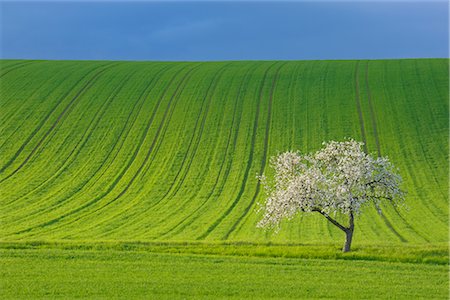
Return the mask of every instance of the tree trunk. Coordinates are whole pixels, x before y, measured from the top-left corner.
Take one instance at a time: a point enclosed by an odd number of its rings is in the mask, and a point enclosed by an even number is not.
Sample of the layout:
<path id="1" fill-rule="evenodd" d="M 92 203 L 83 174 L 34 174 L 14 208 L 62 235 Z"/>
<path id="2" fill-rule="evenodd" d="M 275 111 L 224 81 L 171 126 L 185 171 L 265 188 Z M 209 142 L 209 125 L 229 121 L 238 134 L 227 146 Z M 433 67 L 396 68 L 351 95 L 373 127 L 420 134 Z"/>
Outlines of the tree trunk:
<path id="1" fill-rule="evenodd" d="M 343 252 L 349 252 L 351 248 L 351 244 L 353 236 L 354 228 L 354 218 L 352 210 L 349 215 L 349 227 L 345 229 L 346 236 L 346 240 L 343 248 Z"/>
<path id="2" fill-rule="evenodd" d="M 346 233 L 346 238 L 345 243 L 343 248 L 343 252 L 349 252 L 351 248 L 351 244 L 353 235 L 353 227 L 352 229 L 348 229 L 345 233 Z"/>

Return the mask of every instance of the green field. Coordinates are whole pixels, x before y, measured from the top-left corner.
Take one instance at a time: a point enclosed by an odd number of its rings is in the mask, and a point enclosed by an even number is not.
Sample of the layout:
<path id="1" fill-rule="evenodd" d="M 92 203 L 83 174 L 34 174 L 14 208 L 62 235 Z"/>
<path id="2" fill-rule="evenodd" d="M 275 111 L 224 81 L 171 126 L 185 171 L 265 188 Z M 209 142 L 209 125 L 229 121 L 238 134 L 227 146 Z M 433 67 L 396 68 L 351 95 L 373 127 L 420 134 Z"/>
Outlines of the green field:
<path id="1" fill-rule="evenodd" d="M 304 298 L 354 298 L 363 299 L 374 298 L 383 299 L 446 298 L 448 294 L 446 274 L 448 270 L 447 266 L 433 266 L 424 264 L 390 263 L 375 261 L 342 261 L 309 259 L 240 257 L 195 255 L 182 255 L 133 251 L 92 251 L 52 250 L 22 251 L 20 252 L 2 252 L 2 288 L 0 295 L 3 299 L 18 298 L 22 299 L 39 298 L 76 298 L 128 299 L 152 297 L 156 299 L 219 298 L 225 299 Z"/>
<path id="2" fill-rule="evenodd" d="M 236 283 L 237 294 L 226 285 L 215 287 L 205 270 L 190 278 L 193 290 L 182 285 L 172 290 L 173 281 L 165 275 L 160 278 L 160 293 L 151 288 L 146 292 L 183 297 L 247 297 L 253 291 L 256 298 L 273 297 L 324 297 L 321 285 L 329 282 L 330 298 L 374 296 L 378 289 L 368 289 L 358 281 L 347 281 L 349 293 L 341 291 L 339 278 L 328 278 L 338 270 L 360 273 L 367 269 L 369 274 L 353 279 L 374 282 L 377 276 L 386 289 L 377 291 L 384 295 L 446 298 L 448 286 L 449 207 L 448 203 L 449 59 L 406 59 L 402 60 L 320 61 L 187 62 L 32 61 L 0 60 L 0 241 L 4 297 L 27 297 L 99 296 L 98 288 L 120 297 L 130 289 L 142 296 L 146 286 L 158 278 L 142 279 L 144 268 L 162 268 L 169 259 L 172 268 L 188 269 L 193 272 L 204 265 L 231 280 L 232 274 L 251 266 L 238 280 L 247 281 L 251 273 L 257 277 L 250 284 Z M 283 224 L 279 235 L 270 234 L 254 227 L 260 217 L 255 211 L 256 204 L 265 198 L 255 176 L 265 170 L 269 158 L 279 152 L 294 149 L 308 152 L 317 150 L 325 140 L 341 140 L 348 137 L 365 142 L 370 154 L 386 156 L 399 168 L 407 194 L 404 208 L 386 206 L 381 216 L 371 207 L 355 221 L 354 252 L 345 257 L 338 253 L 345 236 L 321 215 L 304 215 Z M 62 273 L 71 254 L 75 259 L 69 263 L 77 285 L 83 285 L 82 270 L 94 276 L 93 282 L 76 293 Z M 121 268 L 126 282 L 113 288 L 95 283 Z M 42 271 L 43 280 L 30 285 L 29 294 L 14 293 L 33 277 L 42 264 L 49 267 Z M 264 271 L 282 275 L 276 278 L 264 277 Z M 137 277 L 127 276 L 135 266 Z M 277 288 L 267 290 L 270 279 Z M 404 286 L 393 288 L 402 278 Z M 117 265 L 108 265 L 107 260 L 117 261 Z M 68 285 L 56 286 L 59 279 Z M 398 269 L 397 278 L 391 269 Z"/>

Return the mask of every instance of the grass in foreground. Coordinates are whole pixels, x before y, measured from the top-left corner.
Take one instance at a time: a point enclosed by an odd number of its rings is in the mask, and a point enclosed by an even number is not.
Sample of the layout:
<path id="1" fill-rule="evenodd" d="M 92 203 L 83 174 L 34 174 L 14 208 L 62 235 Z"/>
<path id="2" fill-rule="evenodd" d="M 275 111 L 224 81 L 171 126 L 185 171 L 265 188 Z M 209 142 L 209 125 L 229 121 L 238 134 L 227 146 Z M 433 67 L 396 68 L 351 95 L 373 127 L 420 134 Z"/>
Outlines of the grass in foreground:
<path id="1" fill-rule="evenodd" d="M 340 246 L 328 244 L 287 244 L 239 242 L 189 242 L 183 241 L 179 242 L 155 241 L 148 242 L 144 241 L 61 241 L 24 241 L 20 242 L 0 242 L 0 249 L 9 250 L 55 249 L 59 250 L 112 251 L 140 251 L 157 253 L 213 255 L 250 257 L 291 258 L 341 260 L 366 260 L 392 262 L 417 263 L 444 265 L 449 265 L 449 249 L 447 244 L 401 245 L 372 245 L 366 244 L 360 245 L 356 244 L 351 252 L 342 254 Z"/>
<path id="2" fill-rule="evenodd" d="M 160 299 L 195 298 L 278 298 L 374 298 L 411 298 L 443 299 L 448 297 L 448 265 L 415 264 L 372 261 L 320 260 L 314 259 L 274 258 L 201 255 L 166 253 L 154 253 L 145 251 L 87 250 L 47 249 L 1 249 L 1 290 L 0 295 L 2 299 L 74 298 L 78 297 L 91 298 L 156 298 Z"/>

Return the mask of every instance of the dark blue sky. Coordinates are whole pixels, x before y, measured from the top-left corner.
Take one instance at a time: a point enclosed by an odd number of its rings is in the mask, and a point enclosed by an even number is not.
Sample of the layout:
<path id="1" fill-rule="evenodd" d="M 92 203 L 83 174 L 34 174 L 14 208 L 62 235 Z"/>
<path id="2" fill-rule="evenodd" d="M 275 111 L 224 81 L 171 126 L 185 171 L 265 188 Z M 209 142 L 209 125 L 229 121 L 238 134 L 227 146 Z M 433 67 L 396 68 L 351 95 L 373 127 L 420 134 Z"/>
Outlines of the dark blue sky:
<path id="1" fill-rule="evenodd" d="M 448 57 L 448 5 L 445 0 L 436 2 L 353 2 L 256 2 L 205 1 L 201 2 L 161 2 L 151 1 L 129 2 L 106 1 L 100 2 L 1 2 L 1 58 L 119 60 L 267 60 L 284 59 L 291 60 L 314 59 L 359 59 L 439 57 Z"/>

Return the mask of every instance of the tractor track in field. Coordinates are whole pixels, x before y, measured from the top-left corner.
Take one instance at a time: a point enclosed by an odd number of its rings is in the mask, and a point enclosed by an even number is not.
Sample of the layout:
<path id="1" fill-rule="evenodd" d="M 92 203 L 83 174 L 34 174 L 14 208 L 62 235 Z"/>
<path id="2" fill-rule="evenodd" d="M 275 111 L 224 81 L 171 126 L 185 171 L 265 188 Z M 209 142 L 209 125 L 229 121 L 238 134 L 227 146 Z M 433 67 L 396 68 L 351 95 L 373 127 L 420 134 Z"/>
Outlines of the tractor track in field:
<path id="1" fill-rule="evenodd" d="M 192 137 L 189 142 L 189 144 L 182 162 L 180 168 L 176 174 L 171 186 L 165 194 L 155 203 L 151 206 L 153 207 L 159 204 L 159 203 L 170 195 L 172 197 L 177 194 L 184 181 L 196 154 L 203 133 L 204 127 L 213 95 L 217 86 L 219 80 L 223 73 L 225 69 L 229 64 L 227 64 L 220 69 L 213 78 L 210 83 L 203 99 L 202 108 L 199 115 L 202 117 L 197 118 L 194 128 Z M 180 177 L 179 181 L 176 180 Z M 192 151 L 190 151 L 192 146 Z"/>
<path id="2" fill-rule="evenodd" d="M 121 150 L 126 139 L 128 135 L 135 123 L 137 119 L 136 117 L 131 123 L 131 118 L 137 106 L 137 111 L 136 116 L 138 116 L 142 110 L 143 105 L 146 97 L 144 97 L 145 93 L 150 90 L 152 83 L 156 82 L 160 75 L 172 66 L 168 66 L 158 71 L 153 77 L 151 81 L 147 84 L 142 93 L 138 97 L 133 106 L 130 113 L 127 118 L 125 124 L 133 123 L 129 127 L 127 133 L 126 130 L 127 126 L 124 126 L 118 137 L 119 142 L 108 152 L 105 159 L 94 172 L 93 174 L 97 174 L 102 167 L 105 170 L 99 175 L 90 177 L 79 186 L 76 190 L 76 192 L 64 198 L 64 201 L 59 201 L 44 211 L 40 211 L 33 215 L 45 213 L 52 210 L 62 206 L 61 205 L 65 202 L 84 192 L 86 185 L 92 181 L 91 186 L 97 183 L 113 163 L 118 154 Z M 110 161 L 108 165 L 104 164 L 111 155 L 116 148 L 117 150 L 115 154 Z M 125 137 L 123 139 L 122 137 L 125 133 Z M 117 149 L 117 144 L 119 144 Z"/>
<path id="3" fill-rule="evenodd" d="M 60 97 L 58 101 L 56 101 L 56 105 L 47 113 L 35 129 L 34 129 L 21 146 L 5 165 L 0 169 L 0 174 L 4 172 L 6 168 L 8 168 L 15 160 L 21 153 L 28 144 L 35 136 L 49 119 L 52 114 L 53 114 L 63 101 L 75 88 L 79 83 L 85 79 L 87 75 L 93 72 L 97 69 L 101 67 L 102 66 L 98 66 L 98 67 L 91 70 L 84 76 L 79 79 L 64 95 Z"/>
<path id="4" fill-rule="evenodd" d="M 28 61 L 26 62 L 21 62 L 8 67 L 8 69 L 4 72 L 1 75 L 0 73 L 0 78 L 1 78 L 9 73 L 13 71 L 21 68 L 28 65 L 39 62 L 40 61 Z"/>
<path id="5" fill-rule="evenodd" d="M 217 85 L 217 81 L 223 72 L 226 66 L 225 66 L 220 69 L 219 70 L 212 80 L 211 83 L 208 88 L 204 98 L 204 102 L 205 102 L 207 98 L 212 99 L 212 95 L 208 97 L 208 95 L 211 93 L 209 92 L 215 88 L 211 87 Z M 145 210 L 141 211 L 138 215 L 146 213 L 149 210 L 153 208 L 164 199 L 166 195 L 162 197 L 157 201 L 148 206 Z M 179 172 L 178 171 L 177 176 L 180 174 L 182 168 L 185 161 L 194 137 L 192 137 L 191 141 L 185 156 Z M 154 138 L 150 149 L 153 149 L 155 146 L 157 141 L 160 141 L 159 134 Z M 164 136 L 166 130 L 168 125 L 168 122 L 162 122 L 160 126 L 161 128 L 164 124 L 165 125 L 163 135 Z M 194 128 L 194 136 L 195 136 L 196 131 L 198 123 L 198 122 L 200 118 L 198 118 L 196 124 Z M 203 124 L 206 119 L 206 117 L 207 111 L 206 111 L 202 120 Z M 169 119 L 171 119 L 171 115 L 174 111 L 172 109 Z M 145 163 L 141 166 L 145 166 L 146 162 L 143 162 Z M 115 230 L 121 227 L 120 225 L 119 227 L 115 228 Z M 189 170 L 189 166 L 188 165 L 187 170 Z M 200 132 L 200 137 L 198 138 L 199 140 L 201 136 Z M 131 206 L 134 203 L 130 203 Z M 203 104 L 202 106 L 202 111 L 203 109 Z M 153 162 L 150 162 L 150 166 L 151 164 Z M 156 224 L 152 224 L 153 226 Z M 167 192 L 170 192 L 170 188 L 169 191 Z M 149 151 L 152 152 L 152 150 Z M 202 126 L 205 124 L 201 125 Z"/>
<path id="6" fill-rule="evenodd" d="M 70 101 L 59 115 L 52 125 L 45 133 L 43 137 L 41 137 L 37 144 L 33 147 L 31 151 L 22 163 L 12 172 L 0 180 L 0 184 L 11 177 L 19 171 L 31 158 L 41 145 L 47 138 L 50 134 L 56 127 L 61 120 L 66 116 L 68 111 L 70 111 L 76 101 L 85 92 L 91 87 L 104 71 L 116 64 L 110 64 L 98 72 L 89 80 L 86 83 Z M 32 139 L 54 111 L 56 110 L 59 105 L 56 105 L 46 116 L 36 129 L 32 133 L 25 142 L 7 163 L 0 170 L 0 174 L 4 172 L 6 168 L 10 166 L 16 159 L 20 154 L 28 143 Z M 82 79 L 77 82 L 73 88 L 67 92 L 65 96 L 60 99 L 64 99 Z"/>
<path id="7" fill-rule="evenodd" d="M 103 164 L 96 170 L 94 174 L 97 174 L 100 169 L 104 168 L 103 172 L 97 176 L 96 180 L 92 184 L 97 183 L 99 179 L 103 176 L 110 167 L 120 152 L 125 142 L 125 141 L 138 118 L 130 119 L 137 106 L 137 111 L 136 116 L 138 116 L 142 110 L 143 105 L 145 101 L 145 97 L 141 96 L 145 93 L 141 93 L 138 99 L 133 106 L 131 111 L 127 118 L 126 122 L 123 124 L 127 124 L 131 123 L 128 130 L 125 134 L 124 138 L 122 138 L 127 126 L 124 126 L 118 138 L 120 140 L 120 144 L 118 148 L 115 145 L 107 155 L 104 161 L 104 164 L 116 148 L 117 150 L 115 154 L 110 161 L 106 166 Z M 149 90 L 151 84 L 157 80 L 166 70 L 172 66 L 168 66 L 157 72 L 144 90 L 144 92 Z M 89 180 L 86 184 L 90 181 Z M 139 103 L 139 108 L 138 106 Z"/>
<path id="8" fill-rule="evenodd" d="M 150 118 L 145 129 L 144 130 L 139 143 L 130 159 L 128 160 L 127 164 L 118 175 L 113 182 L 104 193 L 98 196 L 84 204 L 58 217 L 33 227 L 25 229 L 15 233 L 18 234 L 28 232 L 36 228 L 41 228 L 46 227 L 58 222 L 63 219 L 71 215 L 75 214 L 84 209 L 96 203 L 103 198 L 109 194 L 116 186 L 126 172 L 131 166 L 140 150 L 145 139 L 152 124 L 157 111 L 164 97 L 168 91 L 172 84 L 178 76 L 185 68 L 185 67 L 179 70 L 172 78 L 163 91 L 157 102 Z M 178 85 L 177 90 L 181 86 L 187 76 L 194 69 L 190 69 L 185 75 Z M 141 95 L 145 98 L 148 96 L 148 91 L 146 88 Z M 89 215 L 110 204 L 109 203 L 90 213 Z M 118 196 L 114 199 L 117 200 Z M 87 214 L 82 217 L 88 216 Z M 75 220 L 69 223 L 75 222 Z M 170 101 L 169 106 L 170 108 Z"/>
<path id="9" fill-rule="evenodd" d="M 379 139 L 377 126 L 376 117 L 372 101 L 371 91 L 369 86 L 368 73 L 369 62 L 367 62 L 365 70 L 365 84 L 368 101 L 370 116 L 372 122 L 373 134 L 374 134 L 378 157 L 381 157 L 381 152 Z"/>
<path id="10" fill-rule="evenodd" d="M 171 97 L 167 106 L 165 110 L 161 121 L 158 127 L 155 135 L 152 141 L 152 143 L 147 152 L 143 162 L 140 165 L 137 171 L 129 182 L 126 186 L 112 201 L 108 202 L 106 206 L 114 202 L 124 195 L 131 186 L 136 179 L 138 175 L 140 175 L 142 171 L 149 159 L 152 153 L 157 140 L 158 140 L 159 136 L 164 125 L 168 120 L 167 116 L 171 110 L 173 101 L 178 94 L 182 91 L 184 87 L 183 84 L 185 84 L 189 78 L 195 67 L 186 73 L 184 77 L 181 80 L 179 85 L 177 86 L 175 91 Z"/>
<path id="11" fill-rule="evenodd" d="M 365 72 L 365 84 L 368 101 L 371 121 L 372 121 L 373 132 L 377 149 L 377 153 L 378 157 L 382 157 L 377 124 L 376 115 L 372 99 L 368 73 L 369 73 L 369 60 L 366 65 Z M 431 242 L 428 238 L 420 233 L 411 226 L 405 218 L 401 215 L 396 206 L 390 203 L 390 207 L 394 210 L 395 214 L 399 217 L 408 228 L 422 238 L 427 242 Z M 407 242 L 401 235 L 395 235 L 403 242 Z M 386 218 L 385 222 L 389 222 Z"/>
<path id="12" fill-rule="evenodd" d="M 434 201 L 421 201 L 423 205 L 427 208 L 429 212 L 439 220 L 442 220 L 442 211 L 439 207 L 435 205 Z M 407 164 L 406 166 L 409 174 L 411 175 L 410 177 L 413 182 L 413 186 L 418 186 L 422 185 L 417 180 L 415 175 L 416 171 L 412 169 L 410 164 Z M 402 89 L 405 96 L 409 96 L 407 92 L 408 88 L 403 83 L 408 81 L 401 78 L 402 85 Z M 423 143 L 419 141 L 418 145 L 420 146 L 420 150 L 423 156 L 426 158 L 426 152 L 424 148 Z M 430 164 L 428 159 L 425 159 L 425 163 L 431 171 L 433 169 Z M 432 176 L 437 185 L 438 181 L 434 172 L 431 172 Z M 414 126 L 414 130 L 416 135 L 421 136 L 416 126 Z M 410 115 L 414 116 L 414 113 L 408 105 L 407 107 L 410 113 Z M 405 72 L 406 71 L 402 71 L 400 76 L 404 76 Z M 420 73 L 416 71 L 416 75 L 420 76 Z M 416 195 L 420 198 L 422 197 L 419 194 Z M 404 144 L 404 140 L 401 140 L 401 143 Z M 425 96 L 422 97 L 425 98 Z"/>
<path id="13" fill-rule="evenodd" d="M 52 175 L 25 195 L 25 197 L 35 191 L 42 187 L 47 183 L 54 179 L 67 169 L 73 162 L 92 135 L 106 111 L 108 106 L 117 96 L 120 91 L 123 87 L 136 72 L 134 72 L 127 75 L 113 90 L 108 98 L 103 103 L 92 119 L 81 137 L 65 159 L 60 168 L 53 172 Z M 37 203 L 32 203 L 35 205 Z"/>
<path id="14" fill-rule="evenodd" d="M 135 118 L 131 123 L 131 117 L 135 111 L 137 106 L 137 116 L 141 111 L 144 103 L 145 97 L 143 97 L 144 93 L 149 90 L 151 85 L 163 72 L 167 70 L 171 66 L 168 66 L 158 71 L 140 94 L 134 104 L 124 124 L 132 123 L 129 127 L 128 131 L 125 133 L 127 126 L 125 125 L 122 129 L 118 137 L 119 142 L 108 152 L 102 164 L 95 170 L 93 174 L 97 174 L 103 167 L 104 171 L 100 175 L 91 177 L 86 181 L 78 188 L 76 193 L 70 195 L 66 200 L 67 200 L 80 193 L 88 183 L 94 180 L 93 184 L 97 183 L 100 178 L 104 175 L 114 161 L 118 154 L 122 148 L 126 138 L 134 125 L 137 119 Z M 111 160 L 108 165 L 105 165 L 107 160 L 116 148 L 117 150 L 115 154 Z M 121 137 L 124 136 L 124 138 Z"/>
<path id="15" fill-rule="evenodd" d="M 368 154 L 367 142 L 364 124 L 364 122 L 361 104 L 361 100 L 359 80 L 359 67 L 360 61 L 357 61 L 356 65 L 355 74 L 355 85 L 356 93 L 355 97 L 359 120 L 361 131 L 361 135 L 364 143 L 363 147 L 364 153 Z M 392 224 L 384 214 L 381 211 L 379 214 L 385 224 L 396 237 L 402 242 L 407 242 L 407 240 L 394 228 Z M 365 80 L 370 108 L 369 110 L 372 123 L 373 125 L 376 121 L 375 114 L 373 109 L 370 90 L 369 91 L 368 78 L 368 68 L 366 65 L 365 74 Z M 378 134 L 374 129 L 374 134 L 376 133 L 375 140 L 376 138 L 378 150 L 379 149 Z"/>
<path id="16" fill-rule="evenodd" d="M 51 76 L 46 77 L 39 85 L 38 87 L 32 90 L 31 94 L 26 96 L 27 99 L 33 97 L 38 93 L 43 91 L 47 91 L 47 94 L 43 96 L 39 96 L 42 98 L 46 97 L 59 87 L 65 80 L 67 78 L 71 76 L 74 69 L 78 69 L 79 67 L 69 65 L 66 69 L 62 68 L 54 71 Z M 11 105 L 11 102 L 16 102 L 14 109 L 7 117 L 5 113 L 3 113 L 2 118 L 0 125 L 2 127 L 11 119 L 14 114 L 24 106 L 25 106 L 27 102 L 23 101 L 17 106 L 17 94 L 23 89 L 17 88 L 14 93 L 9 94 L 7 99 L 1 99 L 2 106 L 6 106 Z M 58 85 L 49 90 L 47 86 L 48 82 L 54 82 L 58 81 Z M 13 82 L 16 83 L 17 79 Z M 28 114 L 32 114 L 32 110 L 31 112 Z M 37 73 L 42 76 L 42 74 Z"/>
<path id="17" fill-rule="evenodd" d="M 177 95 L 180 95 L 185 86 L 187 81 L 192 75 L 191 73 L 200 66 L 198 65 L 190 69 L 183 77 L 180 81 L 171 97 L 167 106 L 164 112 L 163 117 L 160 123 L 151 145 L 148 150 L 143 162 L 140 165 L 138 169 L 135 173 L 132 178 L 121 192 L 115 197 L 110 201 L 98 208 L 93 211 L 89 212 L 89 216 L 90 215 L 108 206 L 112 203 L 116 201 L 126 193 L 136 179 L 142 172 L 150 157 L 153 151 L 155 145 L 163 128 L 169 121 L 172 115 L 174 109 L 172 104 Z M 103 221 L 99 224 L 106 222 L 111 219 L 111 217 Z M 130 205 L 134 205 L 134 201 L 128 204 Z M 165 92 L 161 98 L 161 100 L 164 96 Z"/>
<path id="18" fill-rule="evenodd" d="M 423 142 L 420 142 L 420 149 L 423 154 L 424 157 L 427 158 L 427 152 L 425 148 L 424 147 Z M 417 67 L 417 62 L 415 62 L 414 67 L 415 73 L 416 75 L 419 79 L 420 80 L 422 76 L 418 70 Z M 424 92 L 425 90 L 425 88 L 419 90 L 421 94 L 423 99 L 429 99 L 430 97 Z M 435 173 L 436 172 L 432 172 L 433 178 L 436 185 L 439 186 L 439 181 Z M 430 164 L 430 160 L 429 159 L 425 159 L 426 163 L 429 169 L 432 170 L 433 168 L 434 167 Z M 420 136 L 420 133 L 417 127 L 415 129 L 417 133 L 418 136 Z M 443 197 L 445 197 L 448 195 L 446 194 L 442 194 Z"/>
<path id="19" fill-rule="evenodd" d="M 251 168 L 255 146 L 256 141 L 257 129 L 259 121 L 260 109 L 261 104 L 263 96 L 264 87 L 267 77 L 269 70 L 277 63 L 274 63 L 268 67 L 264 73 L 258 95 L 258 99 L 255 116 L 252 135 L 251 144 L 250 142 L 251 147 L 249 157 L 245 171 L 243 180 L 238 194 L 226 211 L 218 218 L 214 222 L 213 224 L 209 226 L 207 230 L 201 235 L 196 239 L 198 240 L 205 239 L 225 218 L 235 207 L 239 201 L 245 189 L 246 182 L 247 182 L 250 169 Z"/>
<path id="20" fill-rule="evenodd" d="M 171 233 L 175 230 L 177 231 L 172 234 L 177 234 L 195 221 L 195 220 L 191 218 L 194 215 L 199 211 L 209 202 L 210 198 L 216 189 L 224 166 L 225 166 L 225 159 L 223 159 L 219 171 L 214 184 L 209 194 L 206 196 L 206 200 L 187 216 L 183 220 L 179 222 L 169 230 L 160 235 L 159 238 L 163 238 Z M 233 114 L 229 133 L 227 139 L 227 145 L 225 151 L 225 158 L 229 152 L 230 144 L 231 139 L 233 134 L 233 130 L 236 124 L 242 117 L 242 108 L 238 117 L 238 121 L 235 120 L 237 119 L 238 101 L 240 100 L 243 93 L 243 89 L 244 83 L 247 83 L 247 79 L 252 75 L 250 71 L 255 68 L 249 68 L 246 73 L 243 80 L 239 86 L 238 93 L 235 99 Z M 221 192 L 227 180 L 231 168 L 231 164 L 232 160 L 230 159 L 227 165 L 224 176 L 219 192 Z M 232 152 L 236 149 L 237 140 L 239 129 L 238 127 L 237 130 L 234 130 L 234 135 L 232 143 Z M 185 221 L 190 218 L 192 219 L 188 222 Z M 177 209 L 178 213 L 181 209 Z M 221 195 L 219 194 L 216 198 L 217 198 Z M 179 226 L 183 224 L 180 228 Z"/>
<path id="21" fill-rule="evenodd" d="M 10 133 L 8 137 L 4 137 L 4 142 L 0 145 L 0 149 L 2 149 L 8 140 L 13 136 L 20 130 L 26 119 L 31 118 L 29 117 L 33 115 L 33 111 L 30 111 L 24 118 L 23 116 L 24 121 L 15 127 L 15 129 Z M 65 81 L 70 75 L 69 73 L 66 77 L 62 78 L 58 84 L 53 88 L 53 90 L 48 92 L 45 96 L 42 96 L 42 98 L 48 98 L 51 93 L 53 91 L 59 88 Z M 1 127 L 5 126 L 5 128 L 12 118 L 14 118 L 14 114 L 10 114 L 9 116 L 4 119 L 3 120 L 0 125 Z M 51 77 L 46 80 L 40 87 L 45 88 L 46 83 L 52 81 L 55 77 L 59 77 L 60 72 L 57 72 L 54 77 Z M 34 98 L 37 93 L 41 91 L 38 87 L 29 97 L 30 98 Z M 24 101 L 21 106 L 17 107 L 15 111 L 15 113 L 23 108 L 21 107 L 24 106 L 26 102 Z M 61 73 L 63 72 L 62 70 Z"/>
<path id="22" fill-rule="evenodd" d="M 152 144 L 148 150 L 143 162 L 140 165 L 138 169 L 122 191 L 110 201 L 105 204 L 99 208 L 92 211 L 88 214 L 90 215 L 108 206 L 116 201 L 126 193 L 141 172 L 143 168 L 147 162 L 153 150 L 155 143 L 158 138 L 160 133 L 163 126 L 166 122 L 168 113 L 171 107 L 173 101 L 175 97 L 182 89 L 181 87 L 183 86 L 194 70 L 198 66 L 190 69 L 182 78 L 179 83 L 176 87 L 175 91 L 171 97 L 164 113 L 161 121 L 154 138 Z M 144 131 L 141 142 L 139 146 L 135 152 L 128 166 L 125 171 L 121 172 L 120 177 L 114 181 L 112 187 L 108 190 L 108 194 L 114 188 L 134 161 L 140 151 L 151 126 L 156 115 L 157 110 L 169 88 L 172 84 L 176 77 L 184 69 L 181 69 L 172 79 L 163 93 L 160 98 L 157 106 L 154 110 L 148 125 Z M 74 214 L 97 202 L 106 195 L 103 195 L 76 209 L 72 212 L 64 216 L 64 218 L 69 215 Z"/>
<path id="23" fill-rule="evenodd" d="M 275 72 L 274 78 L 272 82 L 269 94 L 269 98 L 267 118 L 266 126 L 265 131 L 264 146 L 263 157 L 261 162 L 261 166 L 258 175 L 263 174 L 267 161 L 268 149 L 269 146 L 270 128 L 272 121 L 272 113 L 273 97 L 275 88 L 279 75 L 281 69 L 285 63 L 278 67 L 278 68 Z M 250 209 L 254 204 L 259 194 L 261 186 L 260 181 L 258 180 L 255 192 L 250 202 L 245 209 L 243 213 L 236 221 L 227 233 L 225 234 L 224 239 L 228 239 L 231 233 L 235 231 L 237 227 L 248 213 Z"/>
<path id="24" fill-rule="evenodd" d="M 356 106 L 358 114 L 359 124 L 360 124 L 361 136 L 363 144 L 363 149 L 365 153 L 368 153 L 367 142 L 365 130 L 364 121 L 361 104 L 360 94 L 359 73 L 359 67 L 360 61 L 357 61 L 355 69 L 355 96 Z"/>
<path id="25" fill-rule="evenodd" d="M 14 62 L 9 64 L 8 66 L 8 64 L 5 66 L 0 66 L 0 71 L 8 71 L 10 69 L 14 68 L 14 67 L 28 62 L 26 61 L 17 61 L 19 62 Z"/>

